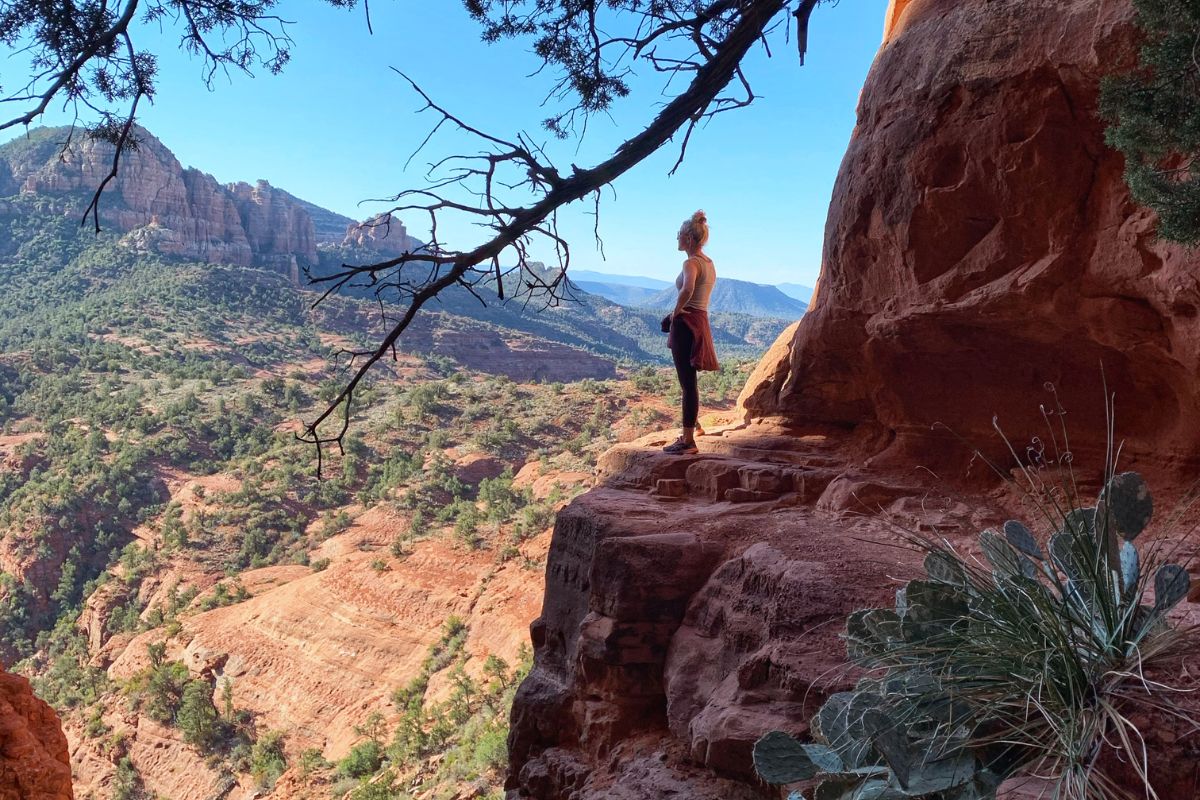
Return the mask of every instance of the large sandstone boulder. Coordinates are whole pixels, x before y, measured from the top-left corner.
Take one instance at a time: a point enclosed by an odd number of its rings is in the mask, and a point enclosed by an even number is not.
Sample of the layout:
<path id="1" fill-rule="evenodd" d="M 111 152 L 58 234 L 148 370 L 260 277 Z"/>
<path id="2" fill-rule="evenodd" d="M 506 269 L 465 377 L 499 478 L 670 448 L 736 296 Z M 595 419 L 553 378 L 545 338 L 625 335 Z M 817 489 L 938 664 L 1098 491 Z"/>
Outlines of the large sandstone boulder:
<path id="1" fill-rule="evenodd" d="M 946 455 L 969 458 L 970 447 L 947 446 L 948 437 L 930 431 L 939 421 L 988 452 L 1004 447 L 991 428 L 993 414 L 1015 438 L 1046 432 L 1039 406 L 1055 411 L 1054 388 L 1067 416 L 1075 454 L 1097 453 L 1105 444 L 1105 389 L 1115 397 L 1117 432 L 1126 439 L 1125 455 L 1151 474 L 1195 464 L 1200 452 L 1200 382 L 1200 254 L 1155 241 L 1153 214 L 1133 206 L 1122 178 L 1123 157 L 1106 147 L 1096 110 L 1100 78 L 1129 64 L 1135 52 L 1129 0 L 893 0 L 884 44 L 860 96 L 859 119 L 832 196 L 819 289 L 806 317 L 760 366 L 740 400 L 749 416 L 878 429 L 863 450 L 896 463 L 945 467 Z"/>
<path id="2" fill-rule="evenodd" d="M 34 695 L 29 683 L 25 678 L 0 671 L 0 800 L 72 800 L 73 796 L 67 741 L 61 729 L 59 719 L 53 709 Z"/>

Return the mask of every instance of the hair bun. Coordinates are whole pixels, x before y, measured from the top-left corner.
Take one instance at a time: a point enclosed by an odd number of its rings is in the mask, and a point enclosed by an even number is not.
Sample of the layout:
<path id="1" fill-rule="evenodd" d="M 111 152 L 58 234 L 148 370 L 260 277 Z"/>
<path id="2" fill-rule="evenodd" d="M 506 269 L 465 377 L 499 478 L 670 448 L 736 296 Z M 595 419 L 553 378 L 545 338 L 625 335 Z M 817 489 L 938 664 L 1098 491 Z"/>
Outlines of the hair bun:
<path id="1" fill-rule="evenodd" d="M 707 223 L 707 218 L 706 213 L 702 210 L 697 210 L 692 216 L 692 222 Z"/>

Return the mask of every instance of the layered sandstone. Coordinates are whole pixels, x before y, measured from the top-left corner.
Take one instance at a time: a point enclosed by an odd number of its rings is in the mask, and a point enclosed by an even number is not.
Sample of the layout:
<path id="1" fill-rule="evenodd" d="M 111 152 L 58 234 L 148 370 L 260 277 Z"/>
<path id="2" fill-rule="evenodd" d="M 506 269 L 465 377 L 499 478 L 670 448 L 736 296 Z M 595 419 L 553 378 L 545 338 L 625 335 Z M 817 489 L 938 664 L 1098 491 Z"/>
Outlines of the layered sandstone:
<path id="1" fill-rule="evenodd" d="M 347 226 L 341 244 L 345 247 L 363 249 L 387 257 L 394 257 L 414 251 L 422 245 L 419 241 L 408 235 L 405 225 L 398 219 L 389 214 L 382 214 L 360 223 L 353 223 Z"/>
<path id="2" fill-rule="evenodd" d="M 0 671 L 0 800 L 72 800 L 73 794 L 66 738 L 61 729 L 58 717 L 52 708 L 34 695 L 29 683 L 25 678 Z"/>
<path id="3" fill-rule="evenodd" d="M 536 665 L 514 703 L 509 785 L 514 797 L 563 800 L 664 797 L 682 781 L 693 796 L 733 800 L 766 796 L 751 766 L 752 743 L 767 730 L 801 732 L 826 695 L 850 685 L 840 634 L 846 610 L 884 603 L 916 565 L 897 556 L 898 531 L 877 517 L 846 517 L 885 507 L 899 521 L 954 535 L 967 547 L 968 533 L 996 518 L 993 506 L 973 506 L 916 476 L 882 476 L 862 471 L 844 457 L 850 443 L 842 436 L 760 422 L 704 436 L 698 456 L 672 457 L 660 452 L 669 437 L 655 434 L 611 450 L 598 467 L 599 486 L 560 512 L 547 562 L 546 595 L 541 615 L 532 627 Z"/>
<path id="4" fill-rule="evenodd" d="M 1158 496 L 1179 495 L 1181 473 L 1200 456 L 1196 374 L 1200 367 L 1198 256 L 1154 240 L 1152 215 L 1132 205 L 1121 177 L 1121 156 L 1106 149 L 1096 107 L 1101 76 L 1132 61 L 1135 37 L 1129 0 L 892 0 L 881 49 L 861 96 L 858 123 L 836 185 L 827 225 L 822 278 L 808 315 L 783 334 L 751 378 L 739 402 L 743 425 L 702 439 L 697 456 L 668 458 L 657 452 L 666 436 L 617 447 L 602 462 L 599 486 L 560 513 L 549 553 L 544 611 L 532 628 L 536 664 L 513 706 L 510 798 L 548 800 L 687 796 L 722 798 L 776 797 L 752 774 L 751 743 L 772 728 L 802 734 L 824 696 L 852 684 L 839 635 L 851 609 L 891 603 L 896 588 L 920 568 L 900 544 L 896 524 L 940 536 L 970 553 L 977 530 L 1024 511 L 971 449 L 1008 455 L 991 426 L 997 414 L 1022 458 L 1045 464 L 1069 448 L 1087 493 L 1100 474 L 1106 390 L 1114 393 L 1124 463 L 1146 471 Z M 1156 741 L 1151 767 L 1162 797 L 1198 796 L 1194 744 Z M 1039 404 L 1056 427 L 1065 408 L 1071 443 L 1048 431 Z M 1198 543 L 1186 537 L 1176 546 L 1193 555 Z"/>
<path id="5" fill-rule="evenodd" d="M 136 145 L 122 156 L 118 173 L 105 189 L 99 207 L 101 226 L 126 235 L 125 243 L 137 250 L 215 263 L 270 268 L 299 280 L 299 269 L 316 266 L 318 243 L 353 246 L 387 257 L 398 248 L 416 246 L 397 220 L 392 226 L 393 236 L 367 222 L 362 225 L 299 199 L 265 182 L 222 184 L 206 173 L 182 166 L 171 150 L 146 130 L 135 129 Z M 68 141 L 68 129 L 40 129 L 6 147 L 0 157 L 0 195 L 36 196 L 50 200 L 55 208 L 66 214 L 80 215 L 113 166 L 113 145 L 77 133 Z"/>
<path id="6" fill-rule="evenodd" d="M 230 682 L 234 707 L 252 711 L 258 731 L 285 731 L 289 760 L 294 764 L 303 750 L 314 747 L 333 760 L 340 758 L 361 738 L 354 729 L 373 711 L 381 711 L 391 724 L 397 714 L 389 696 L 418 673 L 429 646 L 439 638 L 447 618 L 458 616 L 468 627 L 466 671 L 478 678 L 487 655 L 495 655 L 515 666 L 526 640 L 525 627 L 538 610 L 534 576 L 517 558 L 500 564 L 489 551 L 464 551 L 443 540 L 418 541 L 403 559 L 389 557 L 389 547 L 407 521 L 381 505 L 358 515 L 349 529 L 324 541 L 311 555 L 314 561 L 329 559 L 329 566 L 319 570 L 297 565 L 266 567 L 238 576 L 251 597 L 243 602 L 184 617 L 181 630 L 172 637 L 157 629 L 108 643 L 95 654 L 113 679 L 123 682 L 148 667 L 147 644 L 166 641 L 168 659 L 183 661 L 192 676 L 210 682 L 218 699 L 225 680 Z M 178 730 L 127 709 L 126 701 L 114 695 L 101 699 L 104 722 L 125 739 L 125 750 L 150 791 L 175 800 L 246 800 L 263 794 L 248 775 L 234 778 L 207 763 L 201 752 L 183 742 Z M 107 798 L 115 767 L 103 741 L 88 736 L 78 723 L 69 731 L 77 790 Z M 297 775 L 270 795 L 281 798 L 328 797 L 328 786 L 309 786 Z M 543 535 L 523 544 L 522 555 L 536 559 L 544 555 L 548 537 Z M 439 674 L 431 682 L 431 699 L 449 679 Z"/>

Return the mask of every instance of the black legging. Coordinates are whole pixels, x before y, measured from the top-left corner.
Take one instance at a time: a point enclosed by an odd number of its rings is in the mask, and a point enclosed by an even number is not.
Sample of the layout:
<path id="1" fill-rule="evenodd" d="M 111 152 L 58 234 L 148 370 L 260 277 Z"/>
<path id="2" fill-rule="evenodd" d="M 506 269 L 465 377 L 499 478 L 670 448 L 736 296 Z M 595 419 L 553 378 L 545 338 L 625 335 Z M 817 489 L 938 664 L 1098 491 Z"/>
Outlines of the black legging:
<path id="1" fill-rule="evenodd" d="M 671 351 L 678 378 L 682 391 L 682 409 L 683 419 L 682 424 L 684 428 L 695 428 L 699 410 L 699 396 L 697 370 L 691 363 L 695 337 L 691 327 L 677 317 L 672 320 L 671 340 L 672 344 Z"/>

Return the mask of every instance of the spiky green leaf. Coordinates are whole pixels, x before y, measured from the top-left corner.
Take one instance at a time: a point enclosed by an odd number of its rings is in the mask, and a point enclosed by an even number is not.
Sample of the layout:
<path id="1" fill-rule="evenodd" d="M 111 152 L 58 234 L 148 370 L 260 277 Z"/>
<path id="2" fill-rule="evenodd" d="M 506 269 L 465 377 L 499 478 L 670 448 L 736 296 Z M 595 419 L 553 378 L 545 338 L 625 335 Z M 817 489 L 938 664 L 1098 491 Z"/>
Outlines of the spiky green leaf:
<path id="1" fill-rule="evenodd" d="M 907 729 L 900 721 L 889 718 L 876 708 L 865 712 L 863 723 L 875 749 L 886 763 L 902 788 L 907 788 L 914 758 L 909 746 Z"/>
<path id="2" fill-rule="evenodd" d="M 984 531 L 980 535 L 981 547 L 986 558 L 997 575 L 1007 577 L 1022 575 L 1031 578 L 1035 577 L 1037 573 L 1035 566 L 1031 561 L 1011 546 L 1007 541 L 994 531 L 989 529 Z"/>
<path id="3" fill-rule="evenodd" d="M 812 760 L 801 743 L 790 735 L 780 731 L 772 731 L 761 737 L 753 746 L 753 762 L 758 775 L 766 782 L 775 785 L 783 785 L 813 778 L 818 773 L 818 767 Z"/>
<path id="4" fill-rule="evenodd" d="M 893 787 L 882 777 L 864 777 L 860 775 L 843 774 L 826 778 L 815 790 L 814 800 L 906 800 L 907 796 L 904 792 Z"/>
<path id="5" fill-rule="evenodd" d="M 1134 589 L 1140 576 L 1140 556 L 1132 541 L 1127 539 L 1122 542 L 1120 549 L 1120 563 L 1123 591 L 1127 593 Z"/>
<path id="6" fill-rule="evenodd" d="M 931 550 L 924 559 L 924 567 L 929 578 L 934 581 L 955 585 L 963 585 L 967 583 L 966 573 L 961 563 L 952 553 L 942 550 Z"/>
<path id="7" fill-rule="evenodd" d="M 960 751 L 947 757 L 934 761 L 928 761 L 915 765 L 905 790 L 912 796 L 922 796 L 945 791 L 970 783 L 980 768 L 974 755 L 966 751 Z"/>

